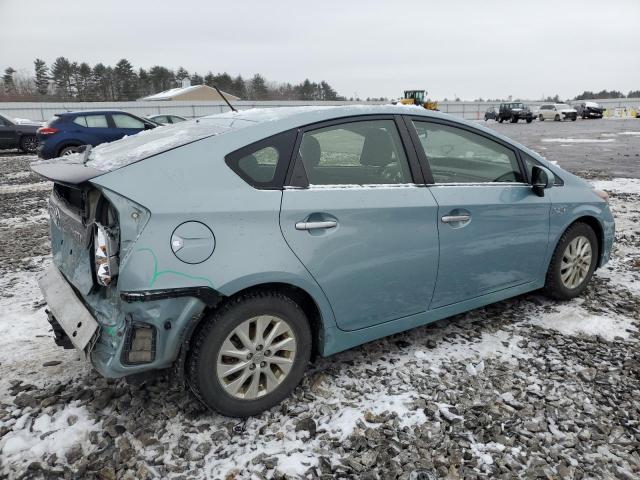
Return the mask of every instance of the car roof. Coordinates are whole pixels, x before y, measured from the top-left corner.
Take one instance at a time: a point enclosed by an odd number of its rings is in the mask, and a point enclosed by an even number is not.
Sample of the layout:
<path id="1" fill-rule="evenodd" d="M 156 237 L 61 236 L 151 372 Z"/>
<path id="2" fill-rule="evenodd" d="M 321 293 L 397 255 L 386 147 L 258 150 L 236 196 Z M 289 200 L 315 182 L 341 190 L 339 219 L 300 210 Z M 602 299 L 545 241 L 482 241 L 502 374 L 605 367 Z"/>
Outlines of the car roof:
<path id="1" fill-rule="evenodd" d="M 104 110 L 86 110 L 74 111 L 62 112 L 56 115 L 61 116 L 66 116 L 86 114 L 94 114 L 117 113 L 129 113 L 122 110 L 114 109 L 106 109 Z"/>
<path id="2" fill-rule="evenodd" d="M 237 137 L 238 148 L 275 134 L 309 125 L 343 118 L 379 115 L 407 115 L 446 120 L 450 122 L 482 131 L 529 152 L 526 147 L 496 132 L 476 123 L 436 111 L 427 110 L 419 106 L 393 105 L 350 105 L 348 106 L 309 106 L 254 109 L 223 113 L 177 123 L 145 131 L 118 141 L 99 145 L 91 151 L 87 164 L 102 171 L 108 171 L 189 143 L 220 135 Z M 68 161 L 74 160 L 69 156 Z M 536 152 L 531 152 L 536 157 Z"/>

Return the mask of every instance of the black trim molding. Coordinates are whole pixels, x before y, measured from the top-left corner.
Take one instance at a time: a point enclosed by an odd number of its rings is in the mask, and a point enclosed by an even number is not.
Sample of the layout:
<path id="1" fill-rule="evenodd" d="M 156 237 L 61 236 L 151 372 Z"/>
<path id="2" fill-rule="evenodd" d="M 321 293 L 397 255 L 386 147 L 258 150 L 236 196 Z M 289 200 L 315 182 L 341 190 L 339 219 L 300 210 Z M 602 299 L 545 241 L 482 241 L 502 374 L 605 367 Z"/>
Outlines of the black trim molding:
<path id="1" fill-rule="evenodd" d="M 187 287 L 183 288 L 166 289 L 139 291 L 121 292 L 120 296 L 122 300 L 129 303 L 136 302 L 147 302 L 172 298 L 187 297 L 195 297 L 201 300 L 209 306 L 215 306 L 225 297 L 212 288 L 206 287 Z"/>

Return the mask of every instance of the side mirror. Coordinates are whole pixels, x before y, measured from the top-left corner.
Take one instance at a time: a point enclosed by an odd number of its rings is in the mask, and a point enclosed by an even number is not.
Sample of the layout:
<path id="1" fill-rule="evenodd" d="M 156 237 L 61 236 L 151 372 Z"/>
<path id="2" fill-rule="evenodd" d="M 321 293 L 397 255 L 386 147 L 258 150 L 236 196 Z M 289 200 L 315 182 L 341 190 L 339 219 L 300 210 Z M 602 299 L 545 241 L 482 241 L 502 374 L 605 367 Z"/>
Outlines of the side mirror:
<path id="1" fill-rule="evenodd" d="M 551 188 L 554 184 L 555 178 L 552 172 L 548 169 L 544 167 L 540 166 L 533 166 L 532 171 L 531 181 L 532 185 L 532 189 L 537 196 L 544 197 L 544 190 Z"/>
<path id="2" fill-rule="evenodd" d="M 156 125 L 149 123 L 145 123 L 144 126 L 144 130 L 148 130 L 153 129 L 157 126 Z"/>

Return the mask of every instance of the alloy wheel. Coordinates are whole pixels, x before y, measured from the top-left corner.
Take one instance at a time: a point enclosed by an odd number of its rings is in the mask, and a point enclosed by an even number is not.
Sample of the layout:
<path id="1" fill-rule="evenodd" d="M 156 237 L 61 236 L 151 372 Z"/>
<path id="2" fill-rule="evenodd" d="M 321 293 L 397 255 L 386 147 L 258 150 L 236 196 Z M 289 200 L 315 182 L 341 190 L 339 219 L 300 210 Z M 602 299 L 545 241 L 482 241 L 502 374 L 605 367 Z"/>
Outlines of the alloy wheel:
<path id="1" fill-rule="evenodd" d="M 571 241 L 567 246 L 563 254 L 560 270 L 561 280 L 564 286 L 570 289 L 574 289 L 581 285 L 585 280 L 589 273 L 592 261 L 592 249 L 589 240 L 584 236 L 578 236 Z"/>
<path id="2" fill-rule="evenodd" d="M 295 359 L 297 342 L 295 335 L 291 327 L 284 319 L 270 315 L 262 315 L 245 320 L 230 333 L 223 343 L 219 353 L 216 368 L 216 372 L 219 383 L 228 394 L 236 398 L 248 400 L 259 398 L 272 392 L 280 385 L 290 372 Z"/>
<path id="3" fill-rule="evenodd" d="M 38 141 L 36 137 L 31 136 L 24 138 L 24 149 L 29 153 L 34 153 L 37 151 Z"/>

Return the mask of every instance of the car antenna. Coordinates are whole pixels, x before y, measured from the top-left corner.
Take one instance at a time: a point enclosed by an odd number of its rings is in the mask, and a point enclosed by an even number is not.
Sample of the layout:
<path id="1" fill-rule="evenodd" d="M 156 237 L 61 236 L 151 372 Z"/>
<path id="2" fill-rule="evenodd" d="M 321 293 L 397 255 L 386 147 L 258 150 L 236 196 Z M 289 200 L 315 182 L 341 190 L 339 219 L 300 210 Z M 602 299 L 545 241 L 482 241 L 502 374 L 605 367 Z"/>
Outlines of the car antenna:
<path id="1" fill-rule="evenodd" d="M 228 100 L 223 94 L 216 84 L 213 84 L 213 87 L 227 104 L 229 107 L 233 112 L 237 112 L 237 111 L 231 104 Z"/>

